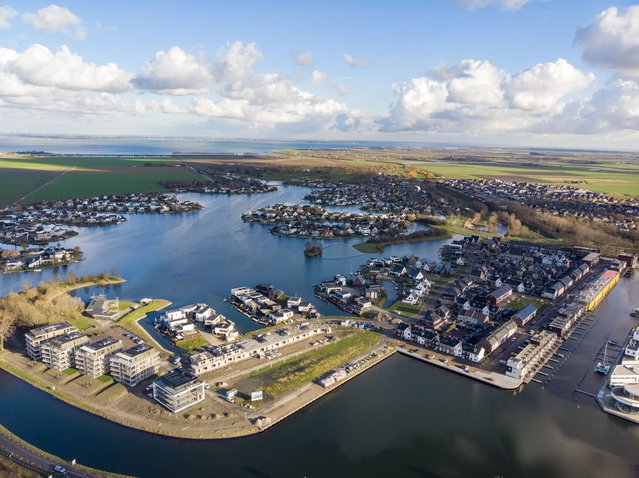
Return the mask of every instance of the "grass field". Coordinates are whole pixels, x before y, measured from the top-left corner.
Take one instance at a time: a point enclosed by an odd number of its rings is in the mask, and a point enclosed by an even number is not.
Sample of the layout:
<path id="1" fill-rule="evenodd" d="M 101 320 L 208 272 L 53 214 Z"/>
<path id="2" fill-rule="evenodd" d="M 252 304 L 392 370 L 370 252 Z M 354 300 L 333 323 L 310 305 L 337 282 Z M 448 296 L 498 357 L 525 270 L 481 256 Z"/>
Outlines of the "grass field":
<path id="1" fill-rule="evenodd" d="M 180 340 L 175 342 L 175 346 L 188 352 L 190 352 L 198 348 L 205 346 L 210 345 L 208 341 L 202 336 L 198 335 L 198 336 L 192 338 Z"/>
<path id="2" fill-rule="evenodd" d="M 149 335 L 137 322 L 137 321 L 150 313 L 158 310 L 171 304 L 169 301 L 162 299 L 153 299 L 150 303 L 135 310 L 127 314 L 117 321 L 117 324 L 123 327 L 133 334 L 141 338 L 147 343 L 152 344 L 155 342 Z"/>
<path id="3" fill-rule="evenodd" d="M 205 178 L 187 167 L 179 166 L 177 162 L 163 158 L 153 159 L 58 157 L 15 157 L 1 156 L 0 161 L 0 205 L 19 200 L 26 202 L 35 202 L 45 199 L 60 199 L 72 197 L 88 197 L 98 195 L 137 192 L 165 191 L 160 181 L 167 180 L 185 181 L 190 180 L 205 180 Z"/>
<path id="4" fill-rule="evenodd" d="M 289 359 L 269 367 L 265 367 L 250 375 L 259 379 L 265 384 L 262 389 L 266 397 L 270 399 L 289 393 L 318 378 L 335 368 L 363 354 L 378 343 L 380 337 L 376 332 L 363 331 L 354 333 L 334 343 Z"/>
<path id="5" fill-rule="evenodd" d="M 405 304 L 400 301 L 397 301 L 391 305 L 387 310 L 391 312 L 398 313 L 403 316 L 412 317 L 416 317 L 420 313 L 421 309 L 415 306 L 409 305 L 410 304 Z"/>
<path id="6" fill-rule="evenodd" d="M 550 304 L 547 300 L 534 298 L 526 296 L 518 296 L 511 300 L 508 304 L 508 308 L 514 310 L 519 310 L 523 309 L 526 305 L 533 304 L 540 311 L 550 306 Z"/>

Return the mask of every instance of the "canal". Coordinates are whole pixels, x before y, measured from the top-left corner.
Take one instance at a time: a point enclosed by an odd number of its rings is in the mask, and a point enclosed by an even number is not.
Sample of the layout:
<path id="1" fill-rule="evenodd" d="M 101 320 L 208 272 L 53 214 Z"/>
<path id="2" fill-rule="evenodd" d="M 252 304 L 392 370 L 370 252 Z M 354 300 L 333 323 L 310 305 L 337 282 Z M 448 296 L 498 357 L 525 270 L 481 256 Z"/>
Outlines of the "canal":
<path id="1" fill-rule="evenodd" d="M 573 353 L 543 389 L 534 383 L 517 393 L 504 392 L 405 357 L 393 357 L 270 430 L 254 437 L 220 441 L 193 441 L 156 436 L 117 425 L 74 408 L 5 373 L 0 373 L 0 423 L 28 442 L 58 456 L 101 469 L 143 477 L 205 476 L 244 477 L 465 477 L 472 476 L 539 477 L 634 477 L 639 475 L 639 427 L 601 412 L 592 398 L 572 393 L 584 375 L 591 372 L 593 359 L 607 338 L 621 339 L 633 324 L 628 313 L 639 304 L 639 277 L 624 278 L 594 313 L 598 320 Z M 307 191 L 303 188 L 285 187 L 271 194 L 248 196 L 185 196 L 202 202 L 207 207 L 195 214 L 159 216 L 132 216 L 129 221 L 116 227 L 81 230 L 81 235 L 66 242 L 69 246 L 80 245 L 88 259 L 69 268 L 77 275 L 116 268 L 129 281 L 108 291 L 124 300 L 162 296 L 178 305 L 204 301 L 236 321 L 242 331 L 252 330 L 256 325 L 237 314 L 222 300 L 232 287 L 268 281 L 287 291 L 312 299 L 312 284 L 355 269 L 371 255 L 358 253 L 350 246 L 354 241 L 330 243 L 321 259 L 310 259 L 303 256 L 304 241 L 272 236 L 264 226 L 243 224 L 239 217 L 243 212 L 278 202 L 298 202 Z M 384 255 L 412 254 L 434 261 L 442 241 L 389 246 Z M 14 274 L 0 277 L 0 291 L 18 290 L 25 276 Z M 323 314 L 338 314 L 337 308 L 315 300 Z M 26 275 L 34 284 L 49 277 L 50 271 Z"/>

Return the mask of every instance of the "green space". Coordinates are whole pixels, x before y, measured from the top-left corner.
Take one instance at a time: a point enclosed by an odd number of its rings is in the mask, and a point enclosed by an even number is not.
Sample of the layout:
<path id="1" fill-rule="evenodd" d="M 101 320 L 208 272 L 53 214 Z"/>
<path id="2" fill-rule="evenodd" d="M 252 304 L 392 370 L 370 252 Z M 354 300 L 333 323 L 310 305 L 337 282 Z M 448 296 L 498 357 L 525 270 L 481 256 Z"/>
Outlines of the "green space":
<path id="1" fill-rule="evenodd" d="M 251 374 L 251 376 L 260 379 L 264 385 L 262 389 L 266 398 L 271 399 L 289 393 L 314 380 L 349 361 L 365 353 L 377 344 L 380 336 L 375 332 L 364 331 L 353 333 L 333 343 L 316 350 L 311 351 L 270 366 L 265 367 Z"/>
<path id="2" fill-rule="evenodd" d="M 104 374 L 98 377 L 97 376 L 97 380 L 103 383 L 108 383 L 114 380 L 113 379 L 110 375 L 108 375 Z"/>
<path id="3" fill-rule="evenodd" d="M 400 315 L 409 317 L 413 318 L 417 316 L 421 312 L 420 308 L 412 305 L 403 303 L 401 301 L 397 301 L 391 305 L 387 310 L 390 312 L 396 313 Z"/>
<path id="4" fill-rule="evenodd" d="M 205 180 L 203 176 L 173 160 L 164 158 L 103 158 L 81 157 L 42 157 L 23 156 L 19 157 L 3 157 L 0 161 L 0 203 L 8 203 L 22 199 L 26 202 L 35 202 L 46 199 L 52 200 L 73 197 L 88 197 L 105 194 L 116 194 L 136 192 L 166 191 L 160 182 L 168 180 L 178 181 Z"/>
<path id="5" fill-rule="evenodd" d="M 136 305 L 136 303 L 132 301 L 120 301 L 122 300 L 118 301 L 118 310 L 121 311 L 125 311 Z"/>
<path id="6" fill-rule="evenodd" d="M 196 335 L 198 336 L 177 341 L 174 344 L 175 346 L 188 352 L 190 352 L 198 348 L 210 345 L 208 341 L 200 335 Z"/>
<path id="7" fill-rule="evenodd" d="M 80 316 L 68 321 L 73 325 L 80 331 L 84 331 L 91 328 L 95 326 L 95 322 L 94 319 L 84 316 Z"/>
<path id="8" fill-rule="evenodd" d="M 171 302 L 163 299 L 153 299 L 151 302 L 134 310 L 120 318 L 117 322 L 117 324 L 123 327 L 133 334 L 141 338 L 147 343 L 152 344 L 156 342 L 150 336 L 150 335 L 136 322 L 150 313 L 161 309 L 171 304 Z"/>
<path id="9" fill-rule="evenodd" d="M 523 296 L 519 295 L 513 299 L 508 303 L 508 308 L 514 310 L 518 311 L 530 304 L 533 304 L 540 311 L 550 306 L 550 303 L 546 300 L 527 296 Z"/>
<path id="10" fill-rule="evenodd" d="M 72 367 L 65 369 L 62 373 L 69 376 L 73 375 L 78 372 L 78 370 Z"/>

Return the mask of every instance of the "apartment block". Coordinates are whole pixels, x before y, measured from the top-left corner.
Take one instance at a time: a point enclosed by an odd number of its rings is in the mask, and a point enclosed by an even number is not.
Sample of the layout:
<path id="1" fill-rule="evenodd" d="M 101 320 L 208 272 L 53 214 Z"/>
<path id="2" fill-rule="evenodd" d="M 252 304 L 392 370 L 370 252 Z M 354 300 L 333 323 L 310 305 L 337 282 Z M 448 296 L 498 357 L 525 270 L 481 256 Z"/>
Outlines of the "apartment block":
<path id="1" fill-rule="evenodd" d="M 58 336 L 74 333 L 78 331 L 76 327 L 67 322 L 62 322 L 60 323 L 52 324 L 32 329 L 25 334 L 27 353 L 31 358 L 38 361 L 42 360 L 41 347 L 44 342 Z"/>
<path id="2" fill-rule="evenodd" d="M 110 358 L 110 372 L 112 376 L 116 381 L 132 387 L 137 385 L 143 380 L 157 373 L 159 369 L 160 355 L 154 348 L 146 344 L 141 344 L 125 350 L 118 352 Z"/>

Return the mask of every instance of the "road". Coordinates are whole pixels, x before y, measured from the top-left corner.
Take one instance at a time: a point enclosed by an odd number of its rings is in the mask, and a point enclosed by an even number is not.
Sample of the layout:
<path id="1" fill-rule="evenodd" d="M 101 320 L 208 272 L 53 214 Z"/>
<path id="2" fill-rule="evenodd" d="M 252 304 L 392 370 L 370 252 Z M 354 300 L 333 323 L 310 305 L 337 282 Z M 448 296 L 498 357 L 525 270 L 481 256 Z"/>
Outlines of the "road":
<path id="1" fill-rule="evenodd" d="M 64 477 L 70 477 L 74 478 L 85 477 L 89 477 L 102 478 L 108 475 L 100 473 L 87 472 L 76 467 L 69 465 L 62 460 L 42 455 L 33 449 L 23 445 L 12 436 L 0 428 L 0 454 L 19 465 L 43 476 Z M 66 469 L 66 473 L 55 472 L 53 468 L 57 465 L 61 466 Z"/>

